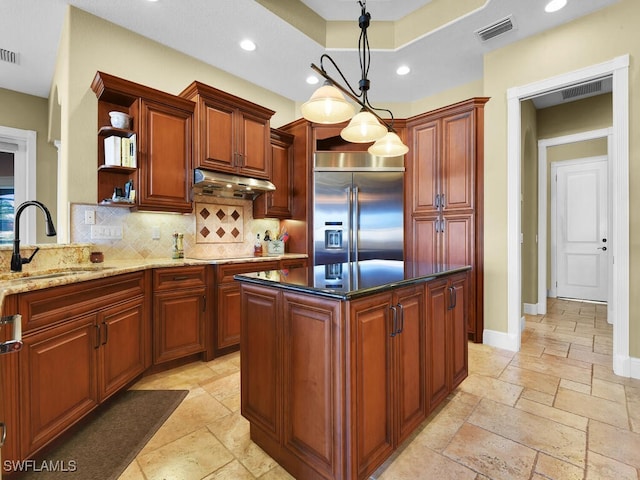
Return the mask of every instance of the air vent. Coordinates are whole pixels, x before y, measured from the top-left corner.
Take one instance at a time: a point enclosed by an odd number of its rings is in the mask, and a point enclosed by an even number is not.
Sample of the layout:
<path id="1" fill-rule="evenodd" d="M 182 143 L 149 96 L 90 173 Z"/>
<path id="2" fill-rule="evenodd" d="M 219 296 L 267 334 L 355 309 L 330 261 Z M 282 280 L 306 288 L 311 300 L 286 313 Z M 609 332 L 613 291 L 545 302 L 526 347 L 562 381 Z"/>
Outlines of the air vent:
<path id="1" fill-rule="evenodd" d="M 475 33 L 478 37 L 483 42 L 510 31 L 514 28 L 514 24 L 510 15 L 492 24 L 478 30 Z"/>
<path id="2" fill-rule="evenodd" d="M 8 50 L 0 48 L 0 60 L 6 62 L 16 64 L 18 64 L 19 57 L 18 53 Z"/>
<path id="3" fill-rule="evenodd" d="M 565 100 L 571 99 L 577 97 L 594 94 L 602 91 L 602 80 L 599 80 L 579 85 L 562 90 L 562 99 Z"/>

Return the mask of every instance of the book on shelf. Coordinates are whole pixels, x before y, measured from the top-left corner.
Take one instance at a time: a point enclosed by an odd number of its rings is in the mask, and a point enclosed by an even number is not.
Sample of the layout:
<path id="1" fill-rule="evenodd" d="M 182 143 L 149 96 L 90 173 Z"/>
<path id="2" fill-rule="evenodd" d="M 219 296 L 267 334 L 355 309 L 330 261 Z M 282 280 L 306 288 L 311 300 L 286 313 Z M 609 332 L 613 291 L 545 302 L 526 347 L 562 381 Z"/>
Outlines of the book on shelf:
<path id="1" fill-rule="evenodd" d="M 108 166 L 121 166 L 135 168 L 137 167 L 137 152 L 136 135 L 134 134 L 130 137 L 109 136 L 104 139 L 104 156 L 105 160 L 104 164 Z"/>
<path id="2" fill-rule="evenodd" d="M 109 136 L 104 139 L 104 164 L 108 166 L 121 166 L 121 150 L 122 146 L 121 137 L 115 136 Z"/>

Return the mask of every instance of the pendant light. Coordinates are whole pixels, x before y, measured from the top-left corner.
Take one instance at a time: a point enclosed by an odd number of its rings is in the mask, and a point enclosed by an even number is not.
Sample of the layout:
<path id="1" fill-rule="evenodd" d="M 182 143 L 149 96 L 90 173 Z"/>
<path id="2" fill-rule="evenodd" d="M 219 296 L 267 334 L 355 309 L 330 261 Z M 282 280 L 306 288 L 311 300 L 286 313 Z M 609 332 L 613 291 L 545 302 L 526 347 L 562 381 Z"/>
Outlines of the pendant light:
<path id="1" fill-rule="evenodd" d="M 370 51 L 367 32 L 370 22 L 371 15 L 366 11 L 366 0 L 360 0 L 361 14 L 358 20 L 361 31 L 358 44 L 358 48 L 361 70 L 361 78 L 358 84 L 359 94 L 351 87 L 340 69 L 332 58 L 328 54 L 323 54 L 320 59 L 320 68 L 311 63 L 311 68 L 325 78 L 325 84 L 316 91 L 309 100 L 302 105 L 301 109 L 303 117 L 309 121 L 317 123 L 330 124 L 343 122 L 351 118 L 350 122 L 341 132 L 341 136 L 344 140 L 355 143 L 366 143 L 377 142 L 368 149 L 373 154 L 380 156 L 396 156 L 405 154 L 408 150 L 393 129 L 393 113 L 387 109 L 373 107 L 368 100 L 368 91 L 371 83 L 367 77 L 370 63 Z M 347 87 L 343 86 L 326 73 L 323 63 L 324 59 L 329 61 L 339 74 Z M 354 116 L 352 107 L 344 98 L 343 94 L 355 102 L 360 108 L 360 112 Z M 375 111 L 385 111 L 391 118 L 391 124 L 387 124 Z"/>
<path id="2" fill-rule="evenodd" d="M 343 94 L 334 86 L 329 81 L 325 81 L 324 85 L 317 89 L 308 101 L 302 105 L 301 110 L 304 118 L 314 123 L 329 124 L 340 123 L 349 119 L 353 116 L 354 112 L 353 106 L 347 102 Z"/>
<path id="3" fill-rule="evenodd" d="M 408 146 L 404 145 L 401 139 L 395 132 L 388 131 L 385 136 L 378 140 L 371 146 L 369 147 L 368 152 L 373 155 L 384 157 L 389 156 L 400 156 L 406 154 L 409 150 Z"/>

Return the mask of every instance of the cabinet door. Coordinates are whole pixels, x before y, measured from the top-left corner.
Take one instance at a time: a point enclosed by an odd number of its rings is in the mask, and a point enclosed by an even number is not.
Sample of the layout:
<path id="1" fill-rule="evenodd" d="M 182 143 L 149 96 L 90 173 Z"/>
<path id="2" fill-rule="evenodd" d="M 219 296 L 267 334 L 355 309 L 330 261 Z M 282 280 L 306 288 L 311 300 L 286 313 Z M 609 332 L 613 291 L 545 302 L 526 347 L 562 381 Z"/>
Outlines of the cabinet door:
<path id="1" fill-rule="evenodd" d="M 123 387 L 147 368 L 146 353 L 148 349 L 148 339 L 149 329 L 146 324 L 147 320 L 144 310 L 144 298 L 140 297 L 112 307 L 98 313 L 97 321 L 100 332 L 100 346 L 99 353 L 100 357 L 99 384 L 100 400 L 102 401 Z"/>
<path id="2" fill-rule="evenodd" d="M 215 348 L 216 356 L 232 350 L 224 350 L 234 346 L 236 350 L 240 343 L 241 304 L 240 293 L 240 286 L 237 282 L 221 284 L 217 288 L 217 300 L 216 304 L 217 312 L 217 317 Z"/>
<path id="3" fill-rule="evenodd" d="M 254 218 L 277 218 L 284 219 L 292 217 L 292 188 L 293 166 L 293 148 L 292 146 L 293 138 L 285 134 L 288 140 L 283 140 L 284 135 L 278 133 L 276 139 L 272 133 L 271 140 L 271 180 L 274 184 L 276 188 L 275 192 L 270 192 L 266 193 L 254 200 L 253 204 Z"/>
<path id="4" fill-rule="evenodd" d="M 394 338 L 395 357 L 397 377 L 396 382 L 398 422 L 398 437 L 395 444 L 402 442 L 427 416 L 426 363 L 426 351 L 425 292 L 424 285 L 400 290 L 394 295 L 394 303 L 397 314 L 397 332 Z"/>
<path id="5" fill-rule="evenodd" d="M 324 472 L 327 478 L 336 478 L 336 459 L 340 458 L 339 449 L 342 444 L 335 432 L 340 430 L 343 412 L 335 408 L 337 404 L 342 405 L 344 400 L 341 394 L 344 377 L 339 346 L 341 337 L 339 327 L 341 307 L 340 301 L 284 292 L 283 297 L 283 343 L 283 444 L 289 451 L 313 464 L 317 471 Z"/>
<path id="6" fill-rule="evenodd" d="M 475 137 L 474 110 L 469 110 L 462 113 L 443 118 L 442 123 L 443 138 L 442 157 L 442 173 L 441 204 L 444 211 L 474 209 L 475 160 L 474 141 Z"/>
<path id="7" fill-rule="evenodd" d="M 426 343 L 427 355 L 427 391 L 429 403 L 429 413 L 449 394 L 449 384 L 447 376 L 447 310 L 450 298 L 447 279 L 439 279 L 427 283 L 426 292 L 427 321 L 426 325 L 427 339 Z"/>
<path id="8" fill-rule="evenodd" d="M 239 173 L 247 176 L 267 179 L 271 179 L 271 162 L 270 133 L 269 120 L 253 115 L 248 112 L 240 111 L 238 114 L 239 128 L 238 159 Z"/>
<path id="9" fill-rule="evenodd" d="M 205 325 L 206 291 L 203 287 L 196 289 L 185 289 L 159 293 L 154 293 L 154 363 L 156 364 L 183 357 L 195 353 L 205 351 L 205 342 L 204 333 Z"/>
<path id="10" fill-rule="evenodd" d="M 414 270 L 414 275 L 427 275 L 433 273 L 441 262 L 440 230 L 442 223 L 439 216 L 427 216 L 413 219 L 412 237 L 408 252 L 411 256 L 407 259 Z"/>
<path id="11" fill-rule="evenodd" d="M 355 389 L 351 407 L 354 414 L 354 427 L 355 437 L 352 441 L 356 472 L 352 478 L 362 478 L 392 453 L 394 447 L 393 436 L 393 402 L 392 397 L 395 385 L 393 369 L 392 340 L 391 294 L 380 294 L 351 302 L 349 323 L 351 330 L 351 370 Z"/>
<path id="12" fill-rule="evenodd" d="M 409 127 L 409 138 L 413 157 L 408 166 L 410 170 L 407 176 L 411 184 L 412 197 L 408 203 L 411 207 L 413 213 L 432 213 L 438 210 L 437 196 L 440 192 L 440 169 L 439 165 L 441 120 L 434 120 L 426 123 Z"/>
<path id="13" fill-rule="evenodd" d="M 469 299 L 468 274 L 462 274 L 452 278 L 449 284 L 450 293 L 453 297 L 448 313 L 449 315 L 448 323 L 450 332 L 448 344 L 451 350 L 449 357 L 450 365 L 451 389 L 455 388 L 467 377 L 468 371 L 467 320 L 466 316 L 469 309 Z"/>
<path id="14" fill-rule="evenodd" d="M 235 108 L 222 104 L 215 103 L 205 98 L 201 100 L 199 126 L 200 130 L 199 134 L 200 150 L 196 155 L 195 166 L 211 168 L 218 171 L 235 172 L 235 162 L 237 138 L 235 123 Z"/>
<path id="15" fill-rule="evenodd" d="M 242 335 L 240 353 L 242 370 L 241 379 L 241 414 L 252 423 L 252 431 L 255 426 L 277 442 L 281 440 L 282 405 L 281 346 L 281 313 L 278 306 L 279 292 L 272 289 L 242 284 L 242 330 L 251 332 L 251 335 Z"/>
<path id="16" fill-rule="evenodd" d="M 189 195 L 192 147 L 192 113 L 157 102 L 141 100 L 141 117 L 139 129 L 139 151 L 140 187 L 133 186 L 138 191 L 140 209 L 189 213 L 192 209 Z"/>
<path id="17" fill-rule="evenodd" d="M 99 343 L 95 314 L 88 314 L 46 330 L 23 337 L 24 346 L 20 354 L 20 416 L 21 420 L 22 458 L 26 458 L 32 453 L 52 440 L 98 405 L 97 358 Z"/>

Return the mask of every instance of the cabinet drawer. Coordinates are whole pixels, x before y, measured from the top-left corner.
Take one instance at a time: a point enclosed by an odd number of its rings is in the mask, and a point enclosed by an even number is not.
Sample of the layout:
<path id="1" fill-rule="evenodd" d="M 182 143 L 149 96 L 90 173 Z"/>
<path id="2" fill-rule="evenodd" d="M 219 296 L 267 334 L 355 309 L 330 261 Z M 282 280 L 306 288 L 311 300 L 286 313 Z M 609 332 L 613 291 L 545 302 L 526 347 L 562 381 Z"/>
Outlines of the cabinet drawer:
<path id="1" fill-rule="evenodd" d="M 229 282 L 233 281 L 233 276 L 238 274 L 261 271 L 276 270 L 279 268 L 279 261 L 274 261 L 246 262 L 242 263 L 228 264 L 218 265 L 217 268 L 216 279 L 218 283 Z"/>
<path id="2" fill-rule="evenodd" d="M 26 332 L 86 313 L 144 294 L 144 272 L 137 272 L 100 279 L 49 288 L 30 292 L 19 295 L 19 311 L 23 316 L 23 330 Z"/>
<path id="3" fill-rule="evenodd" d="M 176 267 L 166 268 L 162 268 L 154 269 L 153 276 L 153 287 L 154 291 L 172 290 L 178 288 L 186 288 L 206 286 L 206 266 L 201 266 Z"/>

